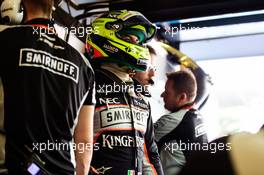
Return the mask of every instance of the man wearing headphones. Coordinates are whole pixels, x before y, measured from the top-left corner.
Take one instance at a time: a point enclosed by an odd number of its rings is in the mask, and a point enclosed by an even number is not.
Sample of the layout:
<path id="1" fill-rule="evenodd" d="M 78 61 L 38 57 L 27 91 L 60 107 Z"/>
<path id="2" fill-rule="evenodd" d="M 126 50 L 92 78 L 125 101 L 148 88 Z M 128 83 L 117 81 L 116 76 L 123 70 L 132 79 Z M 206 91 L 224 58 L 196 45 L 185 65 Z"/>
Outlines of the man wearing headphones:
<path id="1" fill-rule="evenodd" d="M 135 89 L 132 78 L 136 71 L 145 71 L 148 66 L 148 62 L 150 58 L 149 50 L 145 47 L 145 43 L 152 39 L 155 34 L 156 29 L 154 25 L 144 17 L 141 13 L 133 11 L 121 10 L 119 11 L 113 11 L 105 13 L 93 21 L 92 26 L 95 30 L 87 38 L 87 52 L 92 58 L 93 62 L 96 67 L 95 71 L 96 81 L 96 107 L 94 119 L 94 141 L 96 145 L 93 154 L 91 174 L 118 175 L 156 175 L 154 174 L 163 175 L 160 159 L 154 139 L 153 126 L 149 105 L 145 98 L 141 93 L 142 89 Z"/>
<path id="2" fill-rule="evenodd" d="M 0 46 L 1 50 L 0 69 L 0 76 L 2 80 L 4 91 L 4 127 L 6 135 L 6 152 L 5 163 L 10 175 L 38 174 L 63 175 L 84 175 L 88 174 L 89 167 L 92 154 L 93 145 L 92 138 L 94 102 L 94 73 L 88 61 L 76 50 L 67 43 L 59 38 L 50 19 L 54 3 L 53 0 L 6 0 L 2 3 L 1 10 L 1 15 L 4 21 L 11 23 L 19 23 L 23 18 L 23 25 L 11 26 L 0 26 Z"/>

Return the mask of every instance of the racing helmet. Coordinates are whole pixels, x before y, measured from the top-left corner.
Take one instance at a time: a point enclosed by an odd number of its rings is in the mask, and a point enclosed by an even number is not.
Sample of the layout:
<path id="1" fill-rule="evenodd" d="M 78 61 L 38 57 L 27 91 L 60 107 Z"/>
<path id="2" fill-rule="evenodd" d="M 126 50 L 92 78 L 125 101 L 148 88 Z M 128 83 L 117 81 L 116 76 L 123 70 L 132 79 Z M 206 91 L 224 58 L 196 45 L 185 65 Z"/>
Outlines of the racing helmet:
<path id="1" fill-rule="evenodd" d="M 156 32 L 156 26 L 153 24 L 140 13 L 135 11 L 119 10 L 117 11 L 112 11 L 105 13 L 99 17 L 95 19 L 92 23 L 92 31 L 87 37 L 86 49 L 88 54 L 91 58 L 93 63 L 116 63 L 119 65 L 127 67 L 136 71 L 145 71 L 149 65 L 150 55 L 149 51 L 145 45 L 145 43 L 151 40 L 154 36 Z M 123 38 L 127 35 L 136 35 L 139 41 L 138 43 L 131 43 Z"/>
<path id="2" fill-rule="evenodd" d="M 22 4 L 22 0 L 4 0 L 1 5 L 1 17 L 4 23 L 7 24 L 20 24 L 22 21 L 24 14 L 23 6 Z"/>

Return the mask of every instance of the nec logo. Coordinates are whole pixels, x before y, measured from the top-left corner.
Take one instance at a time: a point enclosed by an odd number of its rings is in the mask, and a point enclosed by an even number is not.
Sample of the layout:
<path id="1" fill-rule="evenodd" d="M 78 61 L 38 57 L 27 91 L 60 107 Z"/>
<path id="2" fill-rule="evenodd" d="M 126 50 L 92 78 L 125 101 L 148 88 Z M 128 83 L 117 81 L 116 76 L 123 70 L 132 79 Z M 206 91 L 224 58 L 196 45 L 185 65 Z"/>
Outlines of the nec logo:
<path id="1" fill-rule="evenodd" d="M 118 98 L 99 98 L 99 103 L 102 104 L 120 104 L 120 102 Z"/>

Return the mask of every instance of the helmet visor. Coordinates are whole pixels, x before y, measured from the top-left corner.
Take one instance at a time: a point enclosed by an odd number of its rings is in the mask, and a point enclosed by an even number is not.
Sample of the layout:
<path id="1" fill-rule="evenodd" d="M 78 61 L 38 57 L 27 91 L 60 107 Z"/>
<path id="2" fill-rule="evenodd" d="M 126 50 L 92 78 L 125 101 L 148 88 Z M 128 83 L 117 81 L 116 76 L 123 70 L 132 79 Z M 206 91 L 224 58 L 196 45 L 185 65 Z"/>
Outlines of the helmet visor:
<path id="1" fill-rule="evenodd" d="M 130 28 L 126 28 L 118 32 L 117 31 L 117 36 L 120 38 L 124 38 L 122 37 L 132 35 L 137 37 L 138 39 L 138 43 L 141 44 L 146 41 L 147 35 L 145 28 L 142 26 L 134 26 Z"/>
<path id="2" fill-rule="evenodd" d="M 139 15 L 136 15 L 122 22 L 123 26 L 123 28 L 122 30 L 128 29 L 128 28 L 141 30 L 144 28 L 145 33 L 146 37 L 144 41 L 142 42 L 147 42 L 153 38 L 156 32 L 156 26 L 154 25 L 148 20 L 144 17 Z"/>

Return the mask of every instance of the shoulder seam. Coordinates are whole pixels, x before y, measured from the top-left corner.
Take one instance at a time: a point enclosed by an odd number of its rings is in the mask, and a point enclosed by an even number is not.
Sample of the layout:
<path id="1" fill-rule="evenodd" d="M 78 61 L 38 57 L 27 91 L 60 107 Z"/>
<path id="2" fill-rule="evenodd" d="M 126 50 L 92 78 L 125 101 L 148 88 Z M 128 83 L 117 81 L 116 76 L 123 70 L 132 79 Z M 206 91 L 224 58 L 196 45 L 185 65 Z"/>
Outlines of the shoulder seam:
<path id="1" fill-rule="evenodd" d="M 79 52 L 80 56 L 81 54 L 82 59 L 87 66 L 91 69 L 92 69 L 92 67 L 89 61 L 88 62 L 88 58 L 86 58 L 83 54 Z"/>

